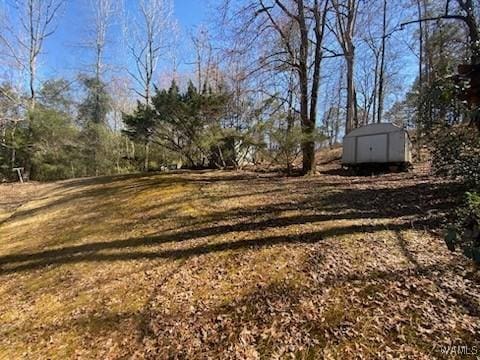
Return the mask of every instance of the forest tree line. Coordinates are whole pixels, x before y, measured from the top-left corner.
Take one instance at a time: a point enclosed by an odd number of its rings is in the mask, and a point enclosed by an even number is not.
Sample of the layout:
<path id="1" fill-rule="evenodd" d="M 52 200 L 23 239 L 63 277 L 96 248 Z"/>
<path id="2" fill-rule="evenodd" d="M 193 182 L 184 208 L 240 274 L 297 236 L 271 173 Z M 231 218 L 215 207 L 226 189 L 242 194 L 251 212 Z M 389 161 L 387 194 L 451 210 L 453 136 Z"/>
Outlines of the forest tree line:
<path id="1" fill-rule="evenodd" d="M 12 3 L 3 3 L 0 37 L 0 65 L 2 80 L 0 89 L 0 172 L 3 179 L 15 178 L 14 169 L 21 168 L 33 180 L 51 180 L 179 167 L 200 168 L 239 168 L 247 164 L 277 165 L 291 171 L 300 158 L 303 174 L 315 171 L 315 153 L 319 146 L 332 146 L 341 141 L 342 136 L 357 127 L 371 123 L 392 122 L 409 129 L 415 136 L 417 146 L 435 146 L 434 157 L 442 171 L 450 172 L 447 147 L 453 132 L 444 130 L 461 125 L 478 125 L 478 114 L 460 97 L 465 83 L 455 76 L 459 64 L 479 64 L 479 6 L 474 0 L 408 0 L 399 2 L 390 0 L 279 0 L 217 1 L 213 10 L 215 20 L 187 31 L 179 29 L 171 0 L 137 0 L 132 8 L 113 0 L 83 1 L 89 20 L 81 39 L 71 39 L 79 42 L 88 60 L 76 74 L 45 76 L 46 44 L 63 30 L 60 26 L 64 10 L 70 4 L 65 0 L 17 0 Z"/>

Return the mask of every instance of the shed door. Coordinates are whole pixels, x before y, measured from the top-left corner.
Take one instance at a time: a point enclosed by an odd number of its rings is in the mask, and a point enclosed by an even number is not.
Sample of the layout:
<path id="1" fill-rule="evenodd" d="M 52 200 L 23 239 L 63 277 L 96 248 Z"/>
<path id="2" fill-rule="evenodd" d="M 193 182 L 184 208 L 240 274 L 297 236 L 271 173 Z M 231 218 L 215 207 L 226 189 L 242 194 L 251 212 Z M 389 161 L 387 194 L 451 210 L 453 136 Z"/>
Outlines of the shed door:
<path id="1" fill-rule="evenodd" d="M 377 135 L 365 136 L 358 137 L 357 148 L 357 162 L 362 163 L 377 163 L 388 162 L 387 155 L 387 147 L 388 143 L 387 139 L 388 135 L 386 134 Z"/>

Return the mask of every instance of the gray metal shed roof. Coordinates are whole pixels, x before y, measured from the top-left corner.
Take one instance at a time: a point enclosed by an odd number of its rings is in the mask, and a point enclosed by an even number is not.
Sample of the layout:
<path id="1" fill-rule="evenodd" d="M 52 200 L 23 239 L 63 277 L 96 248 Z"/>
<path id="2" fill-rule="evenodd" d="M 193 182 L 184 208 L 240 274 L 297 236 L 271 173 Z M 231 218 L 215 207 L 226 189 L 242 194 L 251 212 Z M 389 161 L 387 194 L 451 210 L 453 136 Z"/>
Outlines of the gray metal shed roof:
<path id="1" fill-rule="evenodd" d="M 391 123 L 379 123 L 375 124 L 371 124 L 352 130 L 349 134 L 344 137 L 347 138 L 360 136 L 377 134 L 384 133 L 396 132 L 401 131 L 405 131 L 404 129 L 395 125 Z"/>

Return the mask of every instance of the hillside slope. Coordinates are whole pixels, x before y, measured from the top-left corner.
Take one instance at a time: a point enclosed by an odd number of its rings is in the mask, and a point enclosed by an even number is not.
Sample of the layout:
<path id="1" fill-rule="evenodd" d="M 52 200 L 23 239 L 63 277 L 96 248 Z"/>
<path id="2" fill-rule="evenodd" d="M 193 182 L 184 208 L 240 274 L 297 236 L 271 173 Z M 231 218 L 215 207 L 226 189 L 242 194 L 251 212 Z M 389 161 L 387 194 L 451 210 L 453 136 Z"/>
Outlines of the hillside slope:
<path id="1" fill-rule="evenodd" d="M 462 256 L 449 253 L 438 235 L 439 224 L 452 207 L 456 185 L 432 179 L 424 173 L 382 175 L 374 177 L 346 177 L 333 169 L 314 177 L 296 178 L 228 172 L 206 172 L 151 175 L 135 175 L 70 181 L 35 187 L 0 187 L 0 194 L 24 191 L 23 203 L 13 206 L 5 195 L 0 203 L 4 215 L 0 220 L 0 352 L 1 358 L 173 358 L 261 358 L 285 357 L 289 354 L 302 358 L 442 358 L 441 346 L 450 344 L 474 346 L 480 337 L 480 280 Z"/>

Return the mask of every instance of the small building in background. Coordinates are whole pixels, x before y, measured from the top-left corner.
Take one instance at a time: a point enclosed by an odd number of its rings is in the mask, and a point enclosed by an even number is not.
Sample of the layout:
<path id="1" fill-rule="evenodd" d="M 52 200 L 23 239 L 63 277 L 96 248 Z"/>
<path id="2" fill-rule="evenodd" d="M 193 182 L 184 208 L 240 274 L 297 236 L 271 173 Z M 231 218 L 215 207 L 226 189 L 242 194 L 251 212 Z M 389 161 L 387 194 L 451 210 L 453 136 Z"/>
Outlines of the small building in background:
<path id="1" fill-rule="evenodd" d="M 352 168 L 357 168 L 366 167 L 369 165 L 378 165 L 397 166 L 402 169 L 406 169 L 410 166 L 412 161 L 411 142 L 408 133 L 405 129 L 389 123 L 381 123 L 377 124 L 372 124 L 355 129 L 344 137 L 343 146 L 342 165 Z"/>

